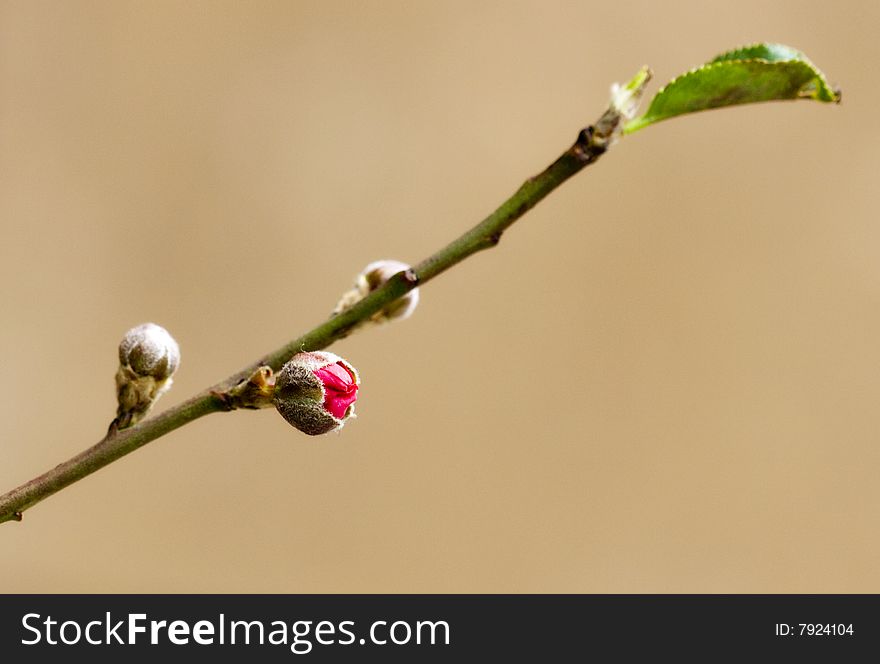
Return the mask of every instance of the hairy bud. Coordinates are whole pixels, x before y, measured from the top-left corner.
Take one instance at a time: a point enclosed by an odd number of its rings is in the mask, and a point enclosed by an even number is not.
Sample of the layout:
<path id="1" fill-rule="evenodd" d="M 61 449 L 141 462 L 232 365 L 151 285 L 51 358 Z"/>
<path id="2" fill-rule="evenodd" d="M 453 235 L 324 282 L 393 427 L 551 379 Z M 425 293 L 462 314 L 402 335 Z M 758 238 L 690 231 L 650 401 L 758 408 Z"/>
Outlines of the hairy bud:
<path id="1" fill-rule="evenodd" d="M 354 288 L 344 294 L 334 310 L 334 316 L 342 313 L 383 285 L 396 274 L 412 269 L 409 265 L 399 261 L 387 259 L 373 262 L 366 266 L 362 272 L 355 279 Z M 411 290 L 376 313 L 366 323 L 384 323 L 392 320 L 405 319 L 412 314 L 419 302 L 419 292 L 417 288 Z"/>
<path id="2" fill-rule="evenodd" d="M 116 375 L 116 381 L 118 405 L 117 417 L 114 423 L 119 430 L 134 425 L 145 416 L 157 399 L 171 387 L 172 377 L 180 364 L 180 352 L 178 344 L 170 334 L 162 327 L 152 323 L 145 323 L 129 330 L 123 338 L 119 346 L 119 359 L 120 365 Z"/>
<path id="3" fill-rule="evenodd" d="M 304 433 L 311 435 L 319 435 L 341 428 L 347 419 L 354 416 L 354 406 L 360 381 L 357 371 L 347 361 L 329 352 L 304 352 L 296 354 L 275 376 L 274 405 L 285 420 Z"/>

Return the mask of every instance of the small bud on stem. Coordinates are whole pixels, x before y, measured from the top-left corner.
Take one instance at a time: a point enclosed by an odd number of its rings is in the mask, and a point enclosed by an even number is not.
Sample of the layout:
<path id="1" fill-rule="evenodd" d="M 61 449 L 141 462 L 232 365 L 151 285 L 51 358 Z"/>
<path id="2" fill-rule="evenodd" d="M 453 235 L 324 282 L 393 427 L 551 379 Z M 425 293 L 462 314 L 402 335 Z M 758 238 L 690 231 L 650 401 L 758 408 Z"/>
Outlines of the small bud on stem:
<path id="1" fill-rule="evenodd" d="M 123 429 L 135 424 L 145 416 L 157 399 L 171 387 L 172 377 L 180 364 L 180 351 L 177 343 L 164 327 L 151 323 L 145 323 L 129 330 L 123 338 L 119 346 L 119 359 L 120 365 L 116 375 L 118 407 L 117 416 L 110 428 Z"/>
<path id="2" fill-rule="evenodd" d="M 411 269 L 410 265 L 399 261 L 387 259 L 373 262 L 366 266 L 362 272 L 356 277 L 354 287 L 343 295 L 333 312 L 334 316 L 342 313 L 383 285 L 396 274 Z M 416 287 L 374 314 L 368 319 L 362 322 L 361 325 L 383 323 L 393 320 L 401 320 L 407 318 L 412 314 L 419 302 L 419 291 Z"/>
<path id="3" fill-rule="evenodd" d="M 270 366 L 261 366 L 247 379 L 241 382 L 233 388 L 223 397 L 230 409 L 240 408 L 251 409 L 258 409 L 272 407 L 275 388 L 275 377 Z"/>
<path id="4" fill-rule="evenodd" d="M 627 84 L 623 85 L 616 83 L 612 84 L 609 107 L 595 124 L 595 137 L 607 148 L 614 144 L 623 133 L 625 124 L 634 118 L 639 106 L 645 87 L 652 76 L 651 70 L 647 67 L 643 67 Z"/>

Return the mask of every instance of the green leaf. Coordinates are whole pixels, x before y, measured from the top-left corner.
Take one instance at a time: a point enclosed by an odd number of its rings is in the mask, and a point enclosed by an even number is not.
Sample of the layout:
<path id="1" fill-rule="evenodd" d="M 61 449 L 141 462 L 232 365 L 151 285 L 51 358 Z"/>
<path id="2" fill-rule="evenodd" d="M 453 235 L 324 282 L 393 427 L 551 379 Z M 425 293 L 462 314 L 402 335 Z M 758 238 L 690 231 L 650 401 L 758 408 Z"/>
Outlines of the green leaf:
<path id="1" fill-rule="evenodd" d="M 644 115 L 630 120 L 623 129 L 626 135 L 646 126 L 678 115 L 727 106 L 777 100 L 810 99 L 826 102 L 840 102 L 840 92 L 830 87 L 823 73 L 801 52 L 781 44 L 766 43 L 746 46 L 721 54 L 705 65 L 680 76 L 669 83 L 656 94 Z"/>

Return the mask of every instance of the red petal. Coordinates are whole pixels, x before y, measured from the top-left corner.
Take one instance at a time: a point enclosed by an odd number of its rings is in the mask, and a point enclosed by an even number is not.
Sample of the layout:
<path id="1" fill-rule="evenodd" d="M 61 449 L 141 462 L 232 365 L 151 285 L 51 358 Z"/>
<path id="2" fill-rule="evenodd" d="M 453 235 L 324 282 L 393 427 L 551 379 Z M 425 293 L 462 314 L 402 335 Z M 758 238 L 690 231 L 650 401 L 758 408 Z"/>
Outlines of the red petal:
<path id="1" fill-rule="evenodd" d="M 324 407 L 336 418 L 343 419 L 350 405 L 356 401 L 358 388 L 351 373 L 342 365 L 338 363 L 326 366 L 314 372 L 324 385 L 325 391 Z"/>

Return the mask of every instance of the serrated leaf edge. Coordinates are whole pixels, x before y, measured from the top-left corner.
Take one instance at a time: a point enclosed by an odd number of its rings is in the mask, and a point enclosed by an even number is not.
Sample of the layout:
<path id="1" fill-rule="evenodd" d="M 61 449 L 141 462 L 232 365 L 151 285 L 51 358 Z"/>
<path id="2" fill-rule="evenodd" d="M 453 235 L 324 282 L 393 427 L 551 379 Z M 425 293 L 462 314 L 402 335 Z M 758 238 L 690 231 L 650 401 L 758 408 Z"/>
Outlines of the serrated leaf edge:
<path id="1" fill-rule="evenodd" d="M 767 47 L 776 46 L 780 46 L 797 53 L 800 57 L 791 58 L 787 60 L 779 60 L 771 61 L 764 58 L 740 58 L 721 61 L 722 62 L 736 62 L 752 60 L 765 60 L 771 64 L 780 62 L 803 61 L 808 62 L 817 72 L 819 70 L 802 51 L 781 42 L 752 42 L 745 44 L 739 45 L 716 55 L 713 59 L 701 66 L 713 64 L 719 64 L 719 62 L 714 62 L 719 58 L 731 53 L 738 51 L 761 46 Z"/>

